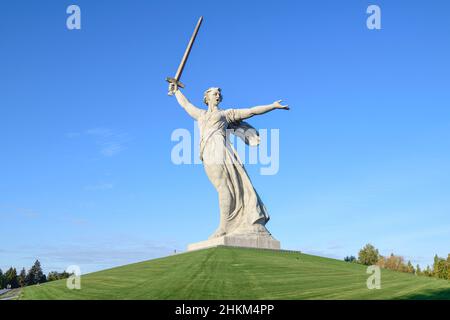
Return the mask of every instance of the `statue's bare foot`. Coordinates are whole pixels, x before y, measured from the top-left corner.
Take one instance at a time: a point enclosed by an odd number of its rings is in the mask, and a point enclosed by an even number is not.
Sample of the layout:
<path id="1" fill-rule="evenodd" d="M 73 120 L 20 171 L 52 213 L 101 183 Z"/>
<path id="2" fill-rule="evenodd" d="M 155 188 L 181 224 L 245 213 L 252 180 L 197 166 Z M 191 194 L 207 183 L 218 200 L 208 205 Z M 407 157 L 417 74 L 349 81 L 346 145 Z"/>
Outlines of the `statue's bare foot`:
<path id="1" fill-rule="evenodd" d="M 209 238 L 210 239 L 216 238 L 219 237 L 226 235 L 226 233 L 224 229 L 219 227 Z"/>

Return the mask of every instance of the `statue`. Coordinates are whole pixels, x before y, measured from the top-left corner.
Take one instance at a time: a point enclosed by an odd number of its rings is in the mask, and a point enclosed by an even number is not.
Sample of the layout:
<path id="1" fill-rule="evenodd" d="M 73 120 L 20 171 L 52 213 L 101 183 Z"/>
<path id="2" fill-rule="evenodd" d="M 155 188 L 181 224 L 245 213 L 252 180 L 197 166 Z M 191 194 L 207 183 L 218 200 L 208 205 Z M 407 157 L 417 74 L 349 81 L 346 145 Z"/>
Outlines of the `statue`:
<path id="1" fill-rule="evenodd" d="M 209 179 L 218 192 L 220 212 L 220 224 L 218 229 L 210 238 L 218 237 L 235 232 L 243 233 L 252 232 L 266 232 L 265 225 L 269 218 L 267 211 L 252 184 L 243 165 L 228 138 L 226 129 L 238 128 L 242 121 L 256 115 L 260 115 L 276 109 L 288 110 L 289 108 L 277 101 L 272 104 L 245 109 L 229 109 L 223 110 L 219 108 L 219 104 L 222 100 L 221 88 L 209 88 L 204 95 L 204 103 L 208 106 L 207 110 L 200 109 L 191 104 L 188 100 L 175 85 L 171 82 L 169 90 L 174 92 L 178 102 L 193 119 L 197 120 L 200 131 L 200 158 L 203 162 L 205 171 Z"/>
<path id="2" fill-rule="evenodd" d="M 220 213 L 220 224 L 216 231 L 210 236 L 209 240 L 190 245 L 188 249 L 192 250 L 217 245 L 227 245 L 279 249 L 281 244 L 273 238 L 265 226 L 269 219 L 269 214 L 254 187 L 237 153 L 228 139 L 230 131 L 244 140 L 247 144 L 255 146 L 259 144 L 259 137 L 257 131 L 243 120 L 278 109 L 289 110 L 288 105 L 282 105 L 280 99 L 271 104 L 242 109 L 220 109 L 219 105 L 222 100 L 221 88 L 210 88 L 205 91 L 203 102 L 208 106 L 207 110 L 196 107 L 188 100 L 179 89 L 184 86 L 179 80 L 186 61 L 202 20 L 200 18 L 177 73 L 175 78 L 167 78 L 169 85 L 169 95 L 175 95 L 178 102 L 190 116 L 198 122 L 200 133 L 200 158 L 203 163 L 206 174 L 218 193 Z"/>

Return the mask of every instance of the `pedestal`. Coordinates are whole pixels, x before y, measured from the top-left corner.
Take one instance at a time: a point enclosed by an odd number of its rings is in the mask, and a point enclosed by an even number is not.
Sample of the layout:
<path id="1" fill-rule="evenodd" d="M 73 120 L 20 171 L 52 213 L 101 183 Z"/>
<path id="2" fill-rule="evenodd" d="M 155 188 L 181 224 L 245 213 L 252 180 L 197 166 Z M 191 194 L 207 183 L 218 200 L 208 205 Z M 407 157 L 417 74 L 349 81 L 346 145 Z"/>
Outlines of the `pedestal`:
<path id="1" fill-rule="evenodd" d="M 270 234 L 266 235 L 251 234 L 247 235 L 243 234 L 244 235 L 237 234 L 235 235 L 231 234 L 195 243 L 189 244 L 188 247 L 188 251 L 204 249 L 212 247 L 221 246 L 245 247 L 252 248 L 258 248 L 267 249 L 280 250 L 280 242 L 272 237 Z"/>

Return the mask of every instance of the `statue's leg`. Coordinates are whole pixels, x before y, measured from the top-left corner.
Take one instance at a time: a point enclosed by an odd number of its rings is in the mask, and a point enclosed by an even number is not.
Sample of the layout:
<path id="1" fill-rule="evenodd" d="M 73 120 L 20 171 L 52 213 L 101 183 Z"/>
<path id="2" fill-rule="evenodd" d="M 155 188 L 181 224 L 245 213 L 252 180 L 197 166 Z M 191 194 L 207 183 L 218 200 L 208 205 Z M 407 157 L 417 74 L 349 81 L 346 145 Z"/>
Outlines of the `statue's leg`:
<path id="1" fill-rule="evenodd" d="M 220 223 L 218 229 L 209 237 L 211 238 L 223 236 L 227 233 L 227 218 L 230 213 L 234 208 L 233 197 L 228 187 L 226 179 L 226 174 L 224 165 L 214 164 L 208 164 L 204 163 L 204 167 L 208 177 L 218 193 L 219 204 L 220 214 Z"/>
<path id="2" fill-rule="evenodd" d="M 217 231 L 218 234 L 215 236 L 221 236 L 226 234 L 229 232 L 228 223 L 228 218 L 230 214 L 234 209 L 234 199 L 232 194 L 228 187 L 226 181 L 224 180 L 217 189 L 218 193 L 219 200 L 220 216 L 220 223 L 219 227 Z"/>

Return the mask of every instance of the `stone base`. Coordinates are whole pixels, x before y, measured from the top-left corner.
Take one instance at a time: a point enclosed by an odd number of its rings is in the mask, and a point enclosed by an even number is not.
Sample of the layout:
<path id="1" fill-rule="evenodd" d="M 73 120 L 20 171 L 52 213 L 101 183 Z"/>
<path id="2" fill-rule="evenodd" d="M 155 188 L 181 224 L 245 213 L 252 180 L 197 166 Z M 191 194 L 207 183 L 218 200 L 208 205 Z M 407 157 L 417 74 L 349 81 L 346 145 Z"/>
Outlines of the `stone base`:
<path id="1" fill-rule="evenodd" d="M 195 243 L 189 244 L 187 250 L 190 251 L 204 249 L 219 246 L 228 246 L 239 247 L 258 248 L 267 249 L 280 250 L 280 242 L 272 237 L 271 235 L 263 235 L 251 234 L 249 235 L 227 235 Z"/>

